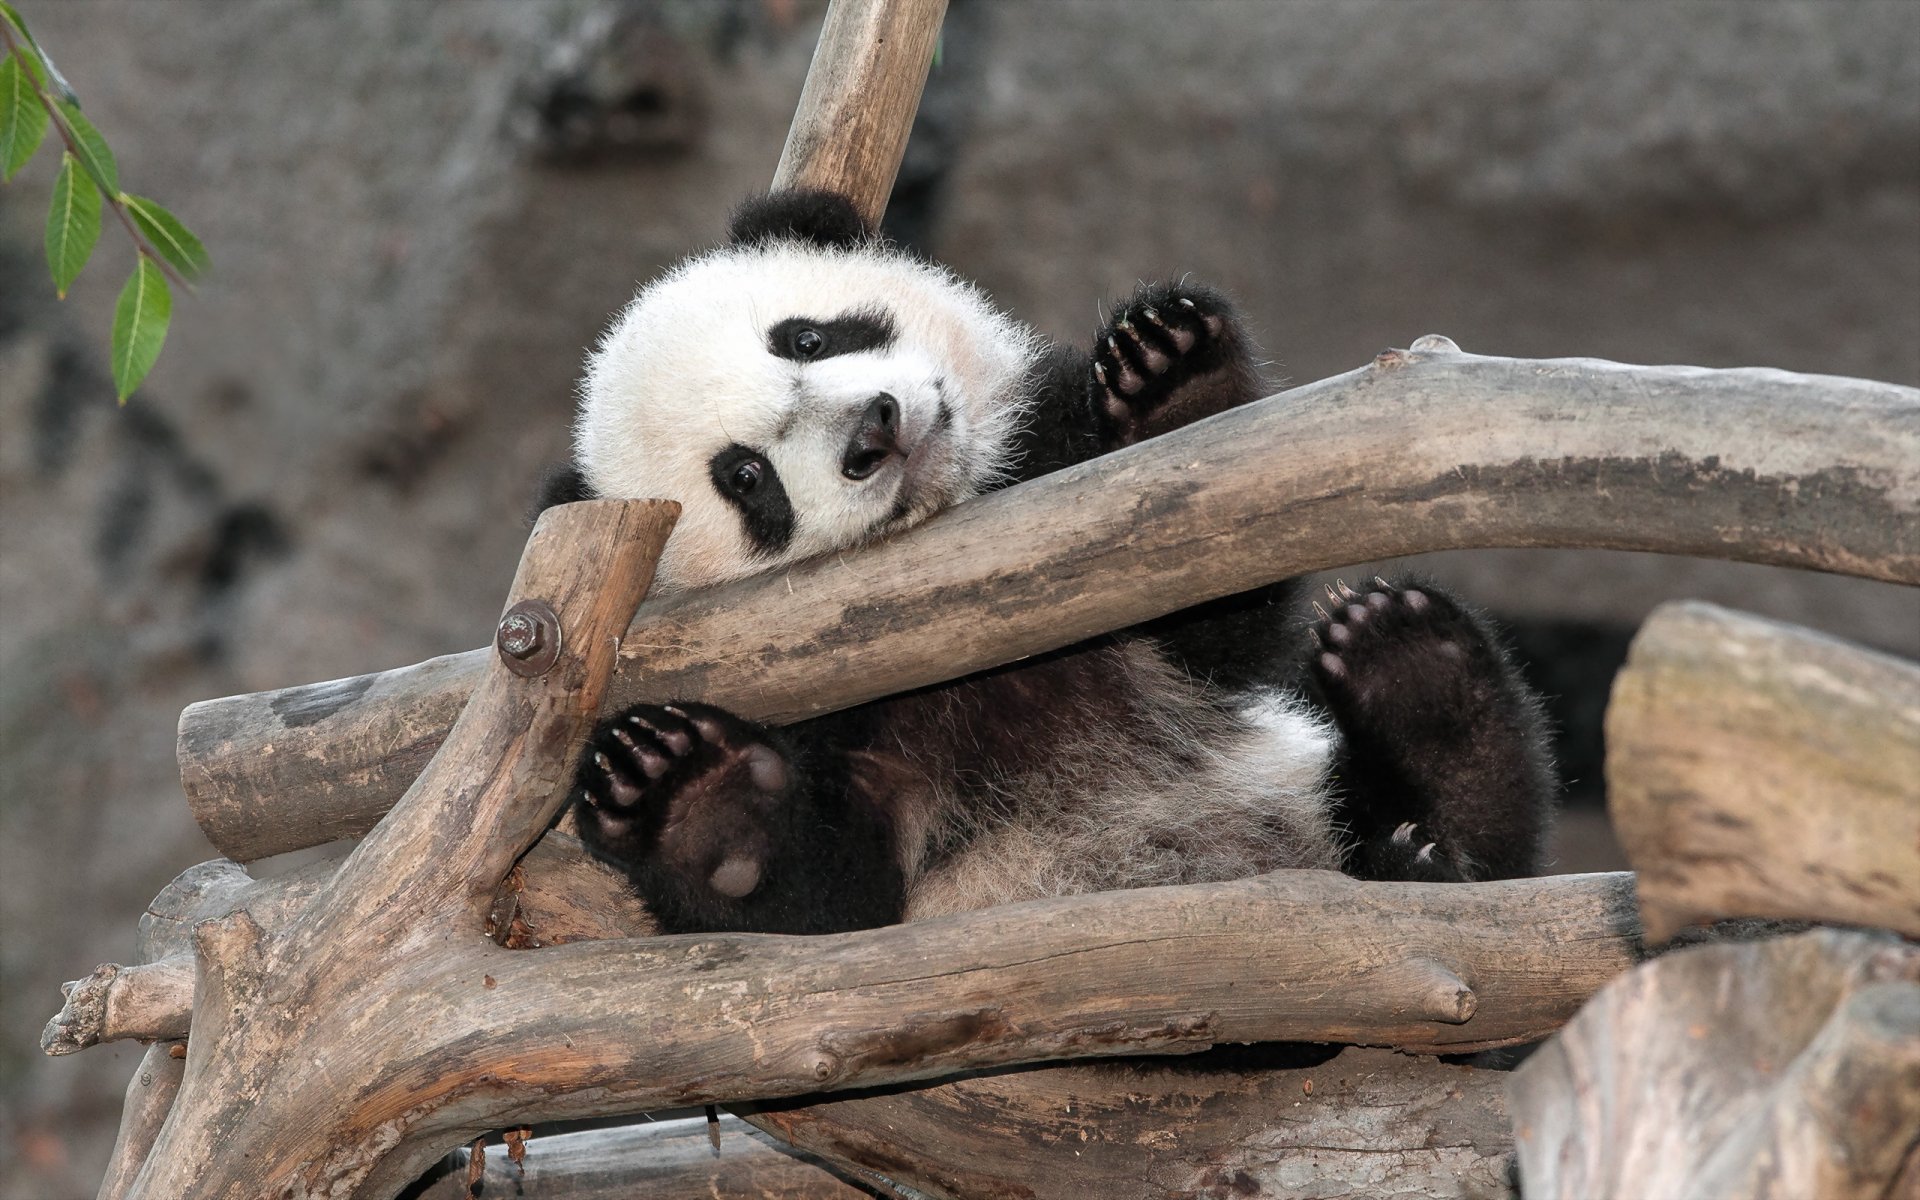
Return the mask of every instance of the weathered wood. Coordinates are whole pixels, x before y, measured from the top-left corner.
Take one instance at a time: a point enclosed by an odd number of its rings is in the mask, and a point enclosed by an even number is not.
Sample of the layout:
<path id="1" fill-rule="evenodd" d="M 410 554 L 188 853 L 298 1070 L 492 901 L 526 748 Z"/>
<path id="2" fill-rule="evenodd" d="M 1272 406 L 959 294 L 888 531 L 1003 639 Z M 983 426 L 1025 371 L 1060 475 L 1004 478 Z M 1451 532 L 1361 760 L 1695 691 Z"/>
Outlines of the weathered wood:
<path id="1" fill-rule="evenodd" d="M 1219 1196 L 1489 1198 L 1511 1195 L 1506 1174 L 1512 1140 L 1505 1109 L 1503 1073 L 1352 1047 L 1319 1065 L 1289 1069 L 1200 1071 L 1185 1064 L 1055 1067 L 973 1076 L 921 1089 L 880 1091 L 803 1106 L 764 1105 L 747 1111 L 748 1120 L 831 1162 L 856 1164 L 932 1197 L 1085 1196 L 1113 1200 Z"/>
<path id="2" fill-rule="evenodd" d="M 937 43 L 948 0 L 832 0 L 774 179 L 773 189 L 818 188 L 845 194 L 871 226 L 877 227 L 895 181 Z"/>
<path id="3" fill-rule="evenodd" d="M 833 987 L 880 987 L 895 979 L 889 956 L 992 976 L 994 962 L 1055 953 L 1075 963 L 1076 930 L 1103 929 L 1120 941 L 1101 952 L 1127 961 L 1153 955 L 1149 947 L 1196 937 L 1180 954 L 1261 961 L 1258 979 L 1240 979 L 1244 1005 L 1277 1004 L 1298 979 L 1322 979 L 1312 998 L 1287 1000 L 1287 1011 L 1253 1019 L 1280 1022 L 1255 1036 L 1209 1038 L 1202 1029 L 1173 1038 L 1174 1052 L 1188 1052 L 1210 1041 L 1288 1040 L 1363 1043 L 1445 1054 L 1536 1040 L 1563 1022 L 1583 998 L 1639 958 L 1630 874 L 1564 876 L 1474 885 L 1367 884 L 1332 873 L 1283 871 L 1255 879 L 1053 900 L 832 938 L 784 938 L 726 935 L 628 943 L 632 954 L 686 942 L 730 963 L 758 962 L 765 979 L 740 965 L 740 983 L 775 1006 L 804 1005 L 813 980 L 841 974 L 855 981 Z M 644 934 L 653 925 L 611 873 L 596 868 L 564 878 L 568 886 L 543 892 L 547 871 L 529 872 L 523 891 L 559 926 L 585 926 L 603 912 L 601 931 L 630 923 Z M 1177 969 L 1168 961 L 1114 968 L 1132 974 L 1125 990 L 1108 980 L 1105 1002 L 1118 1003 L 1135 987 L 1159 1000 L 1179 989 Z M 226 918 L 267 914 L 266 934 L 296 921 L 306 900 L 272 900 L 270 883 Z M 662 1107 L 667 1101 L 651 1098 L 645 1105 L 575 1115 L 600 1115 Z M 1397 931 L 1392 944 L 1381 944 L 1376 931 L 1383 921 Z M 1133 929 L 1142 948 L 1131 952 L 1117 930 Z M 1239 976 L 1215 974 L 1208 986 L 1231 988 Z M 1023 987 L 1012 975 L 981 990 Z M 197 915 L 202 924 L 224 919 L 210 906 Z M 947 985 L 929 986 L 921 994 L 934 1004 Z M 1342 933 L 1360 939 L 1358 947 L 1331 944 Z M 1040 1048 L 1026 1058 L 1074 1057 Z M 704 1103 L 717 1097 L 703 1093 L 671 1103 Z M 1124 1044 L 1086 1052 L 1126 1053 Z M 516 958 L 511 978 L 520 979 L 525 963 Z M 612 969 L 591 963 L 568 971 Z M 989 1065 L 1021 1059 L 990 1056 Z M 1230 915 L 1234 929 L 1214 929 Z M 982 1064 L 963 1060 L 948 1071 Z"/>
<path id="4" fill-rule="evenodd" d="M 516 1166 L 501 1146 L 487 1148 L 479 1196 L 535 1200 L 708 1200 L 756 1197 L 771 1200 L 870 1200 L 872 1193 L 846 1181 L 813 1156 L 786 1147 L 728 1114 L 718 1120 L 719 1150 L 715 1153 L 706 1119 L 682 1119 L 528 1139 L 524 1160 Z M 419 1193 L 418 1200 L 468 1200 L 467 1151 L 456 1151 L 444 1175 Z"/>
<path id="5" fill-rule="evenodd" d="M 448 993 L 489 993 L 488 956 L 517 957 L 495 945 L 482 929 L 504 875 L 546 828 L 563 798 L 562 780 L 612 673 L 617 643 L 648 583 L 678 506 L 659 501 L 601 501 L 549 510 L 533 529 L 509 598 L 510 613 L 523 603 L 548 607 L 557 657 L 543 674 L 525 678 L 504 647 L 429 767 L 381 824 L 279 930 L 269 930 L 244 910 L 197 924 L 192 932 L 197 967 L 193 1020 L 182 1087 L 128 1195 L 142 1199 L 350 1194 L 435 1109 L 488 1087 L 470 1073 L 444 1072 L 422 1051 L 447 1033 L 435 1016 L 457 1008 L 464 1036 L 482 1043 L 512 1013 L 469 1002 L 464 1008 Z M 207 892 L 233 894 L 235 880 L 209 874 Z"/>
<path id="6" fill-rule="evenodd" d="M 1646 621 L 1614 686 L 1606 727 L 1608 793 L 1613 825 L 1640 877 L 1640 903 L 1649 938 L 1660 942 L 1691 922 L 1750 916 L 1886 927 L 1920 938 L 1920 667 L 1812 632 L 1699 603 L 1665 605 Z"/>
<path id="7" fill-rule="evenodd" d="M 175 1042 L 161 1042 L 149 1047 L 138 1065 L 127 1089 L 121 1123 L 97 1200 L 123 1200 L 146 1159 L 175 1098 L 184 1075 L 184 1047 Z"/>
<path id="8" fill-rule="evenodd" d="M 967 503 L 890 542 L 767 577 L 648 603 L 625 639 L 611 701 L 697 697 L 763 720 L 791 721 L 1018 659 L 1208 599 L 1307 571 L 1402 554 L 1478 546 L 1586 546 L 1735 558 L 1920 583 L 1920 392 L 1890 385 L 1762 370 L 1628 367 L 1591 360 L 1528 361 L 1461 355 L 1442 339 L 1422 339 L 1419 350 L 1219 416 L 1029 484 Z M 462 704 L 485 657 L 455 656 L 393 672 L 197 704 L 182 713 L 179 747 L 183 784 L 200 826 L 222 852 L 242 862 L 368 829 L 408 783 Z"/>
<path id="9" fill-rule="evenodd" d="M 184 1038 L 188 1032 L 194 984 L 194 967 L 190 956 L 181 955 L 154 963 L 131 966 L 104 963 L 86 978 L 64 985 L 65 1003 L 43 1030 L 40 1047 L 49 1055 L 69 1054 L 102 1042 L 123 1039 L 159 1040 Z"/>
<path id="10" fill-rule="evenodd" d="M 1593 1197 L 1750 1197 L 1777 1200 L 1880 1200 L 1893 1197 L 1895 1177 L 1920 1149 L 1920 950 L 1890 935 L 1822 930 L 1770 942 L 1688 948 L 1655 960 L 1605 988 L 1572 1023 L 1514 1072 L 1510 1092 L 1523 1193 L 1531 1200 L 1588 1200 Z"/>

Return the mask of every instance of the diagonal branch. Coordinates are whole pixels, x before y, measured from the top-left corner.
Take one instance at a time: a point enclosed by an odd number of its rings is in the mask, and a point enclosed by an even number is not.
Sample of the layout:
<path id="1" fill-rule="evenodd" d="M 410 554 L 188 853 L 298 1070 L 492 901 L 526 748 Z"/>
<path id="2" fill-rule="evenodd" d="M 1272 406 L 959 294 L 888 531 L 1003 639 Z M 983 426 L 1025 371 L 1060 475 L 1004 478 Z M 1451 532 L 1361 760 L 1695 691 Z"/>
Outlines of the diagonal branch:
<path id="1" fill-rule="evenodd" d="M 1575 546 L 1658 551 L 1805 567 L 1920 583 L 1920 391 L 1887 384 L 1774 371 L 1625 366 L 1593 360 L 1519 360 L 1465 355 L 1433 337 L 1360 370 L 1297 389 L 1062 472 L 958 507 L 904 536 L 859 552 L 645 606 L 625 640 L 612 701 L 697 697 L 760 719 L 788 721 L 970 673 L 1290 575 L 1395 555 L 1478 546 Z M 463 705 L 485 657 L 476 651 L 382 674 L 201 703 L 183 712 L 178 743 L 183 785 L 202 829 L 222 852 L 241 862 L 367 830 L 410 782 Z"/>

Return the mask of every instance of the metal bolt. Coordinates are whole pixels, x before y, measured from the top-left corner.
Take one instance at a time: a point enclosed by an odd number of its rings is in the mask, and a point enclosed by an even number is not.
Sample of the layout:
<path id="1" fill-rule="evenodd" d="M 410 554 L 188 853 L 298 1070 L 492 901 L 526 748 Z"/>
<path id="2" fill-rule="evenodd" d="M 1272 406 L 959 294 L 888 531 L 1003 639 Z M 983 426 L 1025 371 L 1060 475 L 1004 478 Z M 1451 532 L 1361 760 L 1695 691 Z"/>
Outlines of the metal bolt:
<path id="1" fill-rule="evenodd" d="M 502 652 L 516 659 L 530 658 L 541 646 L 542 641 L 540 623 L 527 613 L 514 611 L 501 620 L 498 632 L 498 645 Z"/>
<path id="2" fill-rule="evenodd" d="M 505 665 L 515 674 L 525 677 L 541 676 L 553 667 L 561 653 L 562 634 L 557 615 L 545 601 L 534 599 L 517 603 L 503 616 L 497 629 L 496 644 Z"/>

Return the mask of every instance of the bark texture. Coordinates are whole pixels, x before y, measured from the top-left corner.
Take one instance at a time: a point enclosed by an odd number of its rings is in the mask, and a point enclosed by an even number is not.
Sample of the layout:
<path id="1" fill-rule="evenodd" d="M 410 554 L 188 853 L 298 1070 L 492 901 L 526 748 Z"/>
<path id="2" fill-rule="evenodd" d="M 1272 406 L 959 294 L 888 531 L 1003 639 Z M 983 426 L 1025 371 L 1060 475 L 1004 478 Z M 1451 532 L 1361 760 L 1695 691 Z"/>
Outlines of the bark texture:
<path id="1" fill-rule="evenodd" d="M 1896 1178 L 1920 1156 L 1920 950 L 1890 935 L 1821 930 L 1778 941 L 1688 948 L 1650 962 L 1603 990 L 1571 1024 L 1515 1071 L 1510 1092 L 1523 1193 L 1531 1200 L 1590 1200 L 1594 1197 L 1750 1197 L 1756 1200 L 1880 1200 L 1895 1197 Z"/>
<path id="2" fill-rule="evenodd" d="M 177 1042 L 161 1042 L 147 1048 L 128 1086 L 119 1130 L 109 1163 L 97 1196 L 99 1200 L 123 1200 L 144 1163 L 169 1112 L 185 1074 L 185 1046 Z"/>
<path id="3" fill-rule="evenodd" d="M 891 192 L 937 45 L 948 0 L 832 0 L 774 179 L 774 189 L 809 188 L 835 191 L 849 198 L 871 227 L 877 228 Z"/>
<path id="4" fill-rule="evenodd" d="M 1273 1068 L 1280 1047 L 1249 1053 L 1236 1071 L 1230 1057 L 1100 1066 L 1064 1066 L 972 1076 L 921 1089 L 886 1090 L 800 1106 L 762 1105 L 746 1113 L 753 1123 L 833 1162 L 851 1163 L 935 1197 L 1094 1195 L 1107 1200 L 1257 1196 L 1322 1197 L 1507 1197 L 1511 1136 L 1504 1102 L 1505 1073 L 1353 1047 L 1313 1066 Z"/>
<path id="5" fill-rule="evenodd" d="M 545 829 L 562 800 L 569 760 L 611 676 L 617 639 L 647 587 L 677 506 L 654 501 L 605 501 L 561 507 L 544 514 L 528 542 L 508 603 L 541 602 L 554 614 L 546 642 L 559 652 L 547 673 L 527 678 L 511 669 L 505 645 L 435 760 L 376 832 L 367 837 L 280 930 L 269 930 L 243 909 L 192 928 L 197 969 L 193 1028 L 181 1090 L 128 1195 L 143 1198 L 341 1195 L 353 1192 L 436 1109 L 487 1085 L 453 1070 L 403 1083 L 423 1048 L 447 1037 L 428 980 L 442 992 L 489 991 L 484 970 L 462 975 L 456 965 L 500 950 L 482 930 L 502 878 Z M 466 1011 L 462 1036 L 483 1043 L 499 1012 Z M 211 892 L 232 889 L 234 880 L 214 872 L 204 881 Z"/>
<path id="6" fill-rule="evenodd" d="M 1723 557 L 1920 583 L 1920 391 L 1890 385 L 1772 371 L 1623 366 L 1592 360 L 1513 360 L 1460 354 L 1443 338 L 1427 338 L 1357 371 L 1297 389 L 1031 483 L 965 504 L 898 538 L 856 553 L 645 606 L 627 635 L 609 703 L 696 697 L 766 721 L 791 721 L 1019 659 L 1209 599 L 1304 572 L 1403 554 L 1475 546 L 1601 547 Z M 198 822 L 221 852 L 241 862 L 366 831 L 415 777 L 470 693 L 487 657 L 478 651 L 374 675 L 206 702 L 182 713 L 178 748 L 184 786 Z"/>
<path id="7" fill-rule="evenodd" d="M 1642 917 L 1650 940 L 1663 941 L 1688 924 L 1733 917 L 1763 917 L 1884 927 L 1920 938 L 1920 667 L 1807 631 L 1696 602 L 1661 607 L 1644 625 L 1615 684 L 1607 721 L 1609 803 L 1615 828 L 1637 871 Z"/>

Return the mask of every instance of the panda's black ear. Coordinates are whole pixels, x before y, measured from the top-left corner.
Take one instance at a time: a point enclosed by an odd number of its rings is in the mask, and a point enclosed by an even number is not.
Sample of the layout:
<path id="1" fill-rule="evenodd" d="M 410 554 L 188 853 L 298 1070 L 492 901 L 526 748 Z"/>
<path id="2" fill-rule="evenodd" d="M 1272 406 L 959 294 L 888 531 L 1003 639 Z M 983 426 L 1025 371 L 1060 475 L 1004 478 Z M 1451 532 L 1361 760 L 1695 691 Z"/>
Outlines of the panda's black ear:
<path id="1" fill-rule="evenodd" d="M 823 246 L 855 246 L 871 241 L 874 234 L 849 200 L 836 192 L 812 189 L 788 189 L 748 200 L 734 212 L 728 235 L 736 245 L 775 239 L 795 239 Z"/>
<path id="2" fill-rule="evenodd" d="M 597 499 L 598 495 L 575 464 L 570 462 L 549 468 L 543 477 L 535 504 L 529 515 L 529 521 L 536 518 L 547 509 L 562 504 Z"/>

